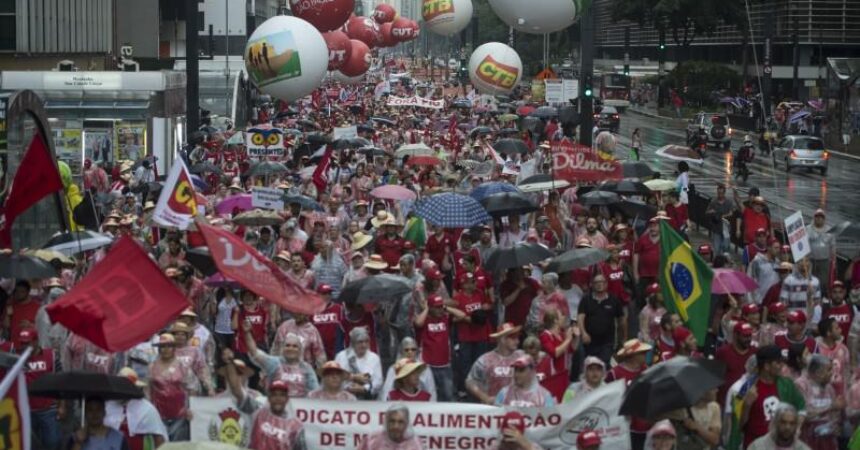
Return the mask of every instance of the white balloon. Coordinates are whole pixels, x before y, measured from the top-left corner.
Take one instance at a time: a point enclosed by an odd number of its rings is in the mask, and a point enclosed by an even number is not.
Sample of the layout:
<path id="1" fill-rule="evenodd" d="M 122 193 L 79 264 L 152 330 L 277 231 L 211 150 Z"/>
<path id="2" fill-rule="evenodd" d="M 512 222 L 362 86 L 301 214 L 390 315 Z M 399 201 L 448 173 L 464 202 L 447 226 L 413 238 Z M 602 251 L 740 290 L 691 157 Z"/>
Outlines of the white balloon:
<path id="1" fill-rule="evenodd" d="M 293 101 L 307 95 L 319 86 L 326 73 L 328 62 L 328 48 L 322 35 L 315 27 L 306 21 L 292 16 L 276 16 L 267 20 L 254 31 L 249 40 L 245 50 L 245 59 L 246 69 L 253 83 L 264 93 L 285 101 Z"/>
<path id="2" fill-rule="evenodd" d="M 365 73 L 354 77 L 350 77 L 344 74 L 339 71 L 333 71 L 329 73 L 331 74 L 332 79 L 342 84 L 349 85 L 356 85 L 364 83 L 365 79 Z"/>
<path id="3" fill-rule="evenodd" d="M 521 60 L 517 52 L 507 45 L 496 42 L 490 42 L 480 46 L 472 53 L 469 63 L 469 75 L 471 82 L 480 92 L 493 95 L 510 93 L 520 80 L 522 76 L 523 68 Z"/>
<path id="4" fill-rule="evenodd" d="M 576 6 L 574 0 L 489 0 L 490 6 L 503 22 L 519 31 L 532 34 L 544 34 L 562 30 L 573 24 L 576 19 Z"/>
<path id="5" fill-rule="evenodd" d="M 472 0 L 423 0 L 423 17 L 428 29 L 434 33 L 446 36 L 450 36 L 460 32 L 467 27 L 471 19 L 473 12 L 473 7 Z"/>

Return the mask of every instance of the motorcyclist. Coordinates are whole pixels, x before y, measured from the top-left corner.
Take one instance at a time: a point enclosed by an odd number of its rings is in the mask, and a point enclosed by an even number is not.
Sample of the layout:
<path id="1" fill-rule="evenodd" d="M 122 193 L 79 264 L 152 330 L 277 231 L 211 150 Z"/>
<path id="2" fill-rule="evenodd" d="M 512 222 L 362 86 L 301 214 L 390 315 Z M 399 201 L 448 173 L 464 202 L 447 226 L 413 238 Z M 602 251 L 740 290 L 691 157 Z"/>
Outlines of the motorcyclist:
<path id="1" fill-rule="evenodd" d="M 708 137 L 707 132 L 704 125 L 700 124 L 698 127 L 698 131 L 690 137 L 690 142 L 689 142 L 691 149 L 703 154 L 702 147 L 707 147 L 708 141 Z"/>
<path id="2" fill-rule="evenodd" d="M 735 176 L 742 176 L 748 170 L 747 165 L 753 161 L 755 154 L 755 150 L 752 138 L 750 135 L 746 135 L 743 144 L 738 150 L 737 154 L 734 160 L 735 161 L 735 165 L 738 169 Z"/>

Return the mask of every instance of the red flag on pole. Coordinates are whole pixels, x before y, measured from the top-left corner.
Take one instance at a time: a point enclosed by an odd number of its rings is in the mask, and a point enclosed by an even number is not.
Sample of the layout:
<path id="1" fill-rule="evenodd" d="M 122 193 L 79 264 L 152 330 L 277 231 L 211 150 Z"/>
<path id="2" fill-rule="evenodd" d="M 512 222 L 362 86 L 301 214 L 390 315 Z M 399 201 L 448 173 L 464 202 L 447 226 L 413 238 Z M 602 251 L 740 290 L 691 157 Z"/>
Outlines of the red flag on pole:
<path id="1" fill-rule="evenodd" d="M 0 247 L 6 248 L 11 247 L 11 232 L 13 223 L 17 217 L 46 196 L 54 192 L 63 190 L 63 184 L 56 165 L 42 136 L 37 132 L 33 137 L 14 178 L 0 214 Z"/>
<path id="2" fill-rule="evenodd" d="M 182 293 L 163 273 L 157 265 L 131 237 L 122 237 L 101 262 L 69 292 L 56 302 L 47 307 L 48 315 L 54 323 L 59 323 L 103 349 L 110 352 L 124 351 L 149 338 L 190 305 Z"/>
<path id="3" fill-rule="evenodd" d="M 328 178 L 328 170 L 330 166 L 333 151 L 333 147 L 331 145 L 327 145 L 326 149 L 312 176 L 312 181 L 317 188 L 318 192 L 322 193 L 325 189 L 329 181 Z"/>
<path id="4" fill-rule="evenodd" d="M 233 233 L 197 221 L 197 226 L 206 241 L 215 264 L 223 276 L 236 281 L 246 288 L 269 301 L 291 312 L 310 315 L 321 312 L 325 306 L 323 299 L 314 292 L 304 288 L 288 278 L 274 263 Z"/>

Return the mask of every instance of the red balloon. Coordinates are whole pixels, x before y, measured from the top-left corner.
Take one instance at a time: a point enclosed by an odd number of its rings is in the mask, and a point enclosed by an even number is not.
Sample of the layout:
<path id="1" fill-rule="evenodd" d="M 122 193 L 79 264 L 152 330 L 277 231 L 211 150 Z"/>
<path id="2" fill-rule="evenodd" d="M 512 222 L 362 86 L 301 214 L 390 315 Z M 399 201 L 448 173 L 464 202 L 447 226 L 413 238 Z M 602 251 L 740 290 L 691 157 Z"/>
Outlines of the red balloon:
<path id="1" fill-rule="evenodd" d="M 391 33 L 393 38 L 398 42 L 404 42 L 413 39 L 414 35 L 414 29 L 411 20 L 401 16 L 392 23 L 392 29 Z"/>
<path id="2" fill-rule="evenodd" d="M 352 39 L 351 41 L 351 52 L 349 58 L 339 69 L 341 73 L 349 77 L 354 77 L 364 74 L 369 69 L 371 61 L 370 47 L 360 40 Z"/>
<path id="3" fill-rule="evenodd" d="M 344 24 L 353 12 L 355 5 L 355 0 L 289 0 L 291 10 L 293 15 L 307 21 L 316 27 L 319 31 L 324 32 L 334 30 Z"/>
<path id="4" fill-rule="evenodd" d="M 392 47 L 396 46 L 398 42 L 394 38 L 392 34 L 392 30 L 393 24 L 391 22 L 380 25 L 380 30 L 379 34 L 381 47 Z"/>
<path id="5" fill-rule="evenodd" d="M 414 40 L 418 38 L 420 34 L 420 25 L 417 21 L 413 20 L 410 20 L 413 29 L 413 33 L 412 40 Z"/>
<path id="6" fill-rule="evenodd" d="M 376 22 L 380 24 L 388 23 L 393 21 L 397 13 L 395 9 L 391 5 L 385 4 L 379 4 L 375 9 L 373 13 L 373 17 Z"/>
<path id="7" fill-rule="evenodd" d="M 348 36 L 343 32 L 338 30 L 327 32 L 322 34 L 329 50 L 329 55 L 328 70 L 338 70 L 349 58 L 352 48 L 351 42 Z"/>
<path id="8" fill-rule="evenodd" d="M 354 17 L 349 19 L 346 25 L 346 31 L 350 39 L 362 41 L 364 43 L 370 48 L 374 47 L 377 42 L 377 35 L 379 31 L 377 23 L 368 17 L 360 16 L 358 17 Z"/>

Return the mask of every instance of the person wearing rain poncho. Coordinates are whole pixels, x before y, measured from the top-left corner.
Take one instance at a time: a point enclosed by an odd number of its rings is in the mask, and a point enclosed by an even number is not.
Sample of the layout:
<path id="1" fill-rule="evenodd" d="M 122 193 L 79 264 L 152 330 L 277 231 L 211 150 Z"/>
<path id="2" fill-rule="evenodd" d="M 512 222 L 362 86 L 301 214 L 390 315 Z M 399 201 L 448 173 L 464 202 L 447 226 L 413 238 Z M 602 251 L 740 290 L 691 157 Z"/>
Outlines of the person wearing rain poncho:
<path id="1" fill-rule="evenodd" d="M 74 219 L 73 214 L 75 208 L 83 202 L 83 196 L 78 187 L 73 180 L 70 167 L 64 161 L 58 161 L 58 166 L 60 175 L 63 185 L 63 198 L 69 226 L 69 230 L 76 231 L 80 229 Z"/>
<path id="2" fill-rule="evenodd" d="M 809 446 L 800 440 L 797 432 L 801 419 L 801 417 L 795 407 L 787 403 L 779 403 L 774 410 L 768 433 L 752 442 L 747 450 L 810 450 Z"/>
<path id="3" fill-rule="evenodd" d="M 385 414 L 385 422 L 383 430 L 373 433 L 363 440 L 358 450 L 421 450 L 423 447 L 420 440 L 413 432 L 410 425 L 410 414 L 408 408 L 403 404 L 396 403 L 389 407 Z"/>

